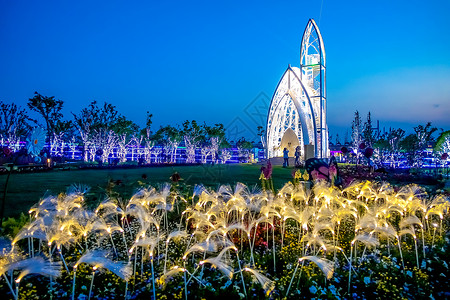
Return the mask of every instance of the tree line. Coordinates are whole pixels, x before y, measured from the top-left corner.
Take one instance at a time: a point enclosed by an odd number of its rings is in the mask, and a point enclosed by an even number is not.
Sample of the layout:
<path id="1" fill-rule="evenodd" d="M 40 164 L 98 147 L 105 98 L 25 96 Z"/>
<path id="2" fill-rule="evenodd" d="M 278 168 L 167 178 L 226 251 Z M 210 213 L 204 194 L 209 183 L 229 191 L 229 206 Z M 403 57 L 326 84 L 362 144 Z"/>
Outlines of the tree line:
<path id="1" fill-rule="evenodd" d="M 401 128 L 391 128 L 382 132 L 378 126 L 374 127 L 370 111 L 363 123 L 359 112 L 355 111 L 354 118 L 351 125 L 351 141 L 346 137 L 344 143 L 341 144 L 337 134 L 334 143 L 332 135 L 330 138 L 330 143 L 335 145 L 342 145 L 342 152 L 347 156 L 352 155 L 351 161 L 358 163 L 364 158 L 371 159 L 381 165 L 388 162 L 395 167 L 400 163 L 400 160 L 407 161 L 408 165 L 419 167 L 423 164 L 425 150 L 431 145 L 433 148 L 433 153 L 436 158 L 443 160 L 447 160 L 450 152 L 450 131 L 444 131 L 435 127 L 429 122 L 424 125 L 419 125 L 413 128 L 414 133 L 407 135 L 405 130 Z"/>
<path id="2" fill-rule="evenodd" d="M 206 162 L 207 157 L 214 162 L 230 160 L 232 154 L 229 149 L 233 145 L 226 139 L 224 125 L 219 123 L 213 125 L 199 124 L 194 120 L 184 122 L 178 125 L 170 125 L 162 126 L 153 133 L 152 128 L 152 114 L 147 111 L 145 125 L 141 128 L 135 123 L 120 113 L 114 105 L 106 102 L 102 104 L 94 101 L 77 113 L 71 112 L 71 119 L 64 119 L 62 111 L 64 102 L 52 96 L 45 96 L 35 92 L 33 97 L 28 100 L 27 105 L 28 110 L 13 103 L 5 103 L 0 100 L 0 134 L 2 145 L 6 145 L 14 152 L 22 148 L 21 141 L 25 141 L 34 127 L 39 126 L 43 127 L 46 133 L 45 142 L 48 146 L 47 150 L 49 155 L 64 156 L 64 149 L 71 148 L 73 154 L 76 147 L 81 148 L 83 161 L 94 161 L 107 162 L 113 151 L 119 162 L 125 162 L 129 153 L 146 162 L 151 161 L 151 155 L 155 156 L 156 162 L 164 156 L 167 162 L 175 162 L 176 151 L 179 146 L 184 146 L 186 150 L 186 163 L 195 163 L 200 150 L 201 162 Z M 242 138 L 234 143 L 241 155 L 247 156 L 253 144 Z M 41 120 L 39 121 L 30 117 L 29 112 L 37 113 Z"/>

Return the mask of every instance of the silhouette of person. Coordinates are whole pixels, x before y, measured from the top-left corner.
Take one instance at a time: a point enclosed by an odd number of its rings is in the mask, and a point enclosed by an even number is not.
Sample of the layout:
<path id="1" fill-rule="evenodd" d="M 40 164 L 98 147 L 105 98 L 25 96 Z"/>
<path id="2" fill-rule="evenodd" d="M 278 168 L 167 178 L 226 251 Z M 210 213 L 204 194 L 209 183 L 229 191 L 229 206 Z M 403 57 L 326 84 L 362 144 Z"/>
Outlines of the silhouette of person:
<path id="1" fill-rule="evenodd" d="M 295 166 L 299 166 L 300 165 L 300 161 L 301 153 L 300 146 L 297 146 L 295 152 Z"/>
<path id="2" fill-rule="evenodd" d="M 286 148 L 284 148 L 283 152 L 283 156 L 284 160 L 283 167 L 288 167 L 289 165 L 289 158 L 288 153 L 289 155 L 289 150 Z"/>

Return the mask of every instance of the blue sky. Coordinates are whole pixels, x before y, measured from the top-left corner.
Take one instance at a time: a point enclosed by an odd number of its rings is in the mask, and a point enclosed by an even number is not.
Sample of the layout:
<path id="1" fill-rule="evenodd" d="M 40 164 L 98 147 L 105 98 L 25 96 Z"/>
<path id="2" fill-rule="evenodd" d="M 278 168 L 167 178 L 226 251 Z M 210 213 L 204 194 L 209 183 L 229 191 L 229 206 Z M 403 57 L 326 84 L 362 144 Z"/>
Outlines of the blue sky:
<path id="1" fill-rule="evenodd" d="M 65 100 L 64 114 L 69 118 L 71 112 L 78 112 L 93 100 L 109 102 L 117 106 L 120 112 L 140 125 L 144 124 L 146 111 L 153 113 L 155 126 L 180 123 L 188 118 L 209 123 L 220 122 L 228 126 L 238 120 L 250 131 L 254 131 L 259 121 L 247 112 L 257 105 L 262 115 L 266 95 L 270 98 L 288 64 L 299 66 L 299 49 L 303 31 L 309 18 L 315 19 L 322 33 L 327 56 L 328 121 L 331 133 L 342 133 L 350 126 L 354 111 L 358 109 L 364 117 L 371 110 L 373 119 L 379 120 L 382 127 L 402 127 L 408 129 L 428 121 L 445 130 L 450 129 L 450 17 L 450 1 L 244 1 L 87 1 L 24 1 L 0 0 L 0 100 L 25 105 L 35 91 Z"/>

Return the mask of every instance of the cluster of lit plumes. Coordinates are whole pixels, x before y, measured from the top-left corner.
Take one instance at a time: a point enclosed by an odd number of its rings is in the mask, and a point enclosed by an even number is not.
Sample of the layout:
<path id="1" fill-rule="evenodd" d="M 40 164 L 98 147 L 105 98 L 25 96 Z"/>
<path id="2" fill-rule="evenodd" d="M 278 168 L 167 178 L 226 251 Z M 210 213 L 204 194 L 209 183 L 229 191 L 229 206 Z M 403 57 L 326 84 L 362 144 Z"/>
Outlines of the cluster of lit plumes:
<path id="1" fill-rule="evenodd" d="M 396 192 L 390 184 L 365 182 L 355 183 L 342 190 L 318 181 L 312 189 L 287 183 L 276 195 L 237 183 L 234 189 L 229 186 L 221 186 L 215 192 L 197 185 L 191 198 L 185 199 L 169 184 L 157 189 L 150 187 L 138 191 L 127 203 L 112 199 L 105 200 L 93 211 L 86 209 L 84 195 L 88 189 L 83 186 L 74 186 L 64 195 L 46 197 L 30 210 L 31 222 L 20 231 L 12 242 L 12 249 L 3 255 L 0 262 L 0 273 L 7 282 L 12 293 L 17 299 L 20 280 L 29 273 L 37 273 L 54 278 L 64 271 L 73 275 L 72 298 L 75 292 L 77 267 L 81 264 L 91 265 L 93 270 L 90 292 L 97 270 L 108 270 L 126 281 L 125 298 L 131 296 L 127 284 L 136 284 L 137 278 L 147 268 L 151 270 L 152 293 L 156 299 L 156 287 L 162 289 L 171 280 L 183 281 L 185 297 L 188 298 L 188 287 L 194 285 L 204 286 L 208 278 L 203 276 L 205 268 L 212 268 L 230 280 L 236 279 L 242 287 L 242 292 L 246 295 L 249 275 L 262 286 L 266 295 L 270 295 L 276 287 L 275 282 L 265 273 L 255 267 L 259 256 L 271 253 L 275 270 L 279 252 L 283 249 L 287 230 L 296 234 L 302 249 L 286 293 L 288 295 L 297 270 L 306 263 L 312 263 L 318 266 L 328 280 L 333 276 L 334 267 L 340 256 L 349 264 L 349 289 L 353 269 L 352 262 L 384 244 L 386 249 L 397 248 L 404 268 L 401 244 L 401 237 L 409 236 L 413 238 L 418 268 L 419 264 L 419 251 L 424 258 L 426 254 L 425 231 L 434 237 L 442 235 L 442 221 L 449 208 L 449 200 L 440 195 L 430 200 L 422 189 L 414 185 L 405 186 Z M 340 230 L 343 223 L 353 227 L 353 235 L 346 244 L 340 240 Z M 75 249 L 81 254 L 76 261 L 66 261 L 64 254 Z M 182 255 L 174 255 L 169 246 L 175 244 L 181 251 Z M 262 240 L 258 252 L 256 240 Z"/>

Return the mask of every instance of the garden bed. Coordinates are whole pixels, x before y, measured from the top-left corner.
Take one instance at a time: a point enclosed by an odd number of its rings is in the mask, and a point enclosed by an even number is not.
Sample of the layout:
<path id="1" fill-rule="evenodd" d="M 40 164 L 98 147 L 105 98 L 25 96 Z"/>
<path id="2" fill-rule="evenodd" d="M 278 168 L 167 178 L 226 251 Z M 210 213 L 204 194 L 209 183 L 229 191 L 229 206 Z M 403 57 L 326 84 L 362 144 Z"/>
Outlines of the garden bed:
<path id="1" fill-rule="evenodd" d="M 448 236 L 449 220 L 449 199 L 440 194 L 430 196 L 422 189 L 414 185 L 394 187 L 386 183 L 377 183 L 365 181 L 340 189 L 323 184 L 316 183 L 311 191 L 288 183 L 275 195 L 239 184 L 232 188 L 226 185 L 213 189 L 186 186 L 179 182 L 163 186 L 157 190 L 150 187 L 143 188 L 129 199 L 111 196 L 95 208 L 89 210 L 84 204 L 87 191 L 84 186 L 74 186 L 65 194 L 47 197 L 31 210 L 31 223 L 26 224 L 13 238 L 13 251 L 3 253 L 1 265 L 4 276 L 0 284 L 0 292 L 12 298 L 31 299 L 61 298 L 92 299 L 181 299 L 226 298 L 233 299 L 284 298 L 295 299 L 327 298 L 331 299 L 354 298 L 368 299 L 379 298 L 448 298 L 450 249 Z"/>

